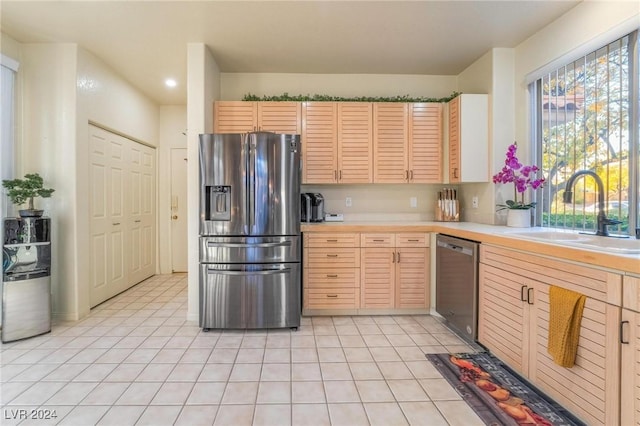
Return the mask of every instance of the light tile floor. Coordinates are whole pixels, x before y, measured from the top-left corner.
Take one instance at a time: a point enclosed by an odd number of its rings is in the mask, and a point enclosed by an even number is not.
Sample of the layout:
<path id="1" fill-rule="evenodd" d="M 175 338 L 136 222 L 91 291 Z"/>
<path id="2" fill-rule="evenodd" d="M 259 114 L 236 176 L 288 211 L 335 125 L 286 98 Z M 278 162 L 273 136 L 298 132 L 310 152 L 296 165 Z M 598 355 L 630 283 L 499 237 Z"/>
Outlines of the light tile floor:
<path id="1" fill-rule="evenodd" d="M 424 353 L 472 351 L 435 318 L 428 316 L 369 316 L 303 317 L 299 330 L 202 331 L 195 323 L 186 321 L 187 274 L 155 276 L 95 308 L 86 319 L 75 322 L 55 324 L 50 334 L 2 345 L 0 354 L 1 424 L 114 425 L 340 425 L 479 425 L 484 424 L 425 358 Z"/>

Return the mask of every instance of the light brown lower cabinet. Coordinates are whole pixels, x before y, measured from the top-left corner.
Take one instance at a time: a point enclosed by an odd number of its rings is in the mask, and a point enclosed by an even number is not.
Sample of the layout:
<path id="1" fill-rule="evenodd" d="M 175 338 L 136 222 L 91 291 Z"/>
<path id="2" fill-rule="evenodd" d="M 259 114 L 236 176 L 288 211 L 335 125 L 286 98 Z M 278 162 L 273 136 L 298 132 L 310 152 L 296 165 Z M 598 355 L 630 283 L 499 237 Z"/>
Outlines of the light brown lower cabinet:
<path id="1" fill-rule="evenodd" d="M 623 302 L 621 332 L 622 363 L 621 398 L 621 425 L 640 425 L 640 277 L 625 276 L 623 283 Z"/>
<path id="2" fill-rule="evenodd" d="M 428 308 L 429 302 L 428 288 L 427 284 L 429 277 L 429 235 L 424 233 L 386 233 L 382 234 L 362 233 L 361 238 L 361 308 L 399 309 L 406 308 Z"/>
<path id="3" fill-rule="evenodd" d="M 619 336 L 621 307 L 622 276 L 615 273 L 483 244 L 481 248 L 481 259 L 479 277 L 479 341 L 495 355 L 589 425 L 607 425 L 620 424 L 620 347 Z M 555 364 L 547 352 L 549 307 L 549 287 L 555 285 L 587 295 L 581 326 L 579 343 L 575 365 L 568 369 Z"/>
<path id="4" fill-rule="evenodd" d="M 349 233 L 332 234 L 328 233 L 312 233 L 304 235 L 304 245 L 303 308 L 308 309 L 359 309 L 360 293 L 360 259 L 359 234 Z"/>
<path id="5" fill-rule="evenodd" d="M 429 280 L 430 276 L 429 257 L 429 233 L 385 233 L 381 234 L 363 233 L 304 233 L 304 272 L 303 277 L 304 298 L 303 307 L 316 313 L 320 310 L 343 309 L 362 310 L 365 314 L 377 310 L 381 312 L 395 312 L 402 310 L 428 311 L 429 305 Z"/>

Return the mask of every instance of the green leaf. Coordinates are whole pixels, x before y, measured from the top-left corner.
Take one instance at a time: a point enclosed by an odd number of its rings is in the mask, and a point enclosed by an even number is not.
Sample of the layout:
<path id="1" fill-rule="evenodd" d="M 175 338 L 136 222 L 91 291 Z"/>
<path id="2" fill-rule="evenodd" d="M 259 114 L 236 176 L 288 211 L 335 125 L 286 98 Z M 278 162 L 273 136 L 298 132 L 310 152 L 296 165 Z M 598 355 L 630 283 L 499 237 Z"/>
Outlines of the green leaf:
<path id="1" fill-rule="evenodd" d="M 324 101 L 345 102 L 393 102 L 416 103 L 427 103 L 431 102 L 440 103 L 444 103 L 448 102 L 459 95 L 461 93 L 455 91 L 448 97 L 439 98 L 423 97 L 411 97 L 408 95 L 401 95 L 389 97 L 339 97 L 335 96 L 314 94 L 315 95 L 290 95 L 286 92 L 281 95 L 269 96 L 265 95 L 261 97 L 248 93 L 243 97 L 242 101 L 260 101 L 283 102 L 289 101 L 300 102 L 313 101 L 320 102 Z"/>

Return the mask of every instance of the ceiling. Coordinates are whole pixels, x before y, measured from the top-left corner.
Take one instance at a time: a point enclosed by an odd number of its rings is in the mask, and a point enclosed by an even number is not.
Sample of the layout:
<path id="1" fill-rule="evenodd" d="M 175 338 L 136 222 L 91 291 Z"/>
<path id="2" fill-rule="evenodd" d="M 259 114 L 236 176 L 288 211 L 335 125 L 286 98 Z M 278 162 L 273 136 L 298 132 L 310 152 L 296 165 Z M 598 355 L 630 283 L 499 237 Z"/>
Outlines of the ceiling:
<path id="1" fill-rule="evenodd" d="M 187 43 L 205 43 L 210 49 L 221 71 L 228 73 L 337 73 L 456 75 L 493 47 L 513 47 L 578 4 L 582 0 L 454 1 L 303 1 L 241 1 L 189 1 L 32 1 L 0 0 L 2 32 L 22 43 L 59 42 L 76 43 L 96 55 L 158 104 L 186 104 Z M 173 89 L 165 88 L 163 81 L 172 76 L 179 84 Z"/>

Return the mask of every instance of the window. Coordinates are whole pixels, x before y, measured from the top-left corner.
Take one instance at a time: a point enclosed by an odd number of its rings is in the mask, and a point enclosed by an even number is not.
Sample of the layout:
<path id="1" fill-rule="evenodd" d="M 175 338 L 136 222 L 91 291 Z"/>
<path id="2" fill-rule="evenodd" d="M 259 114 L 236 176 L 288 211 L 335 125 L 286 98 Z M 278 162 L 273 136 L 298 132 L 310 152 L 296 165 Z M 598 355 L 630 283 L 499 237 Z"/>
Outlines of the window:
<path id="1" fill-rule="evenodd" d="M 0 180 L 13 178 L 14 148 L 14 96 L 15 74 L 18 68 L 17 62 L 3 55 L 2 54 L 0 69 L 0 129 L 1 133 L 0 142 Z M 0 196 L 0 217 L 7 217 L 7 198 L 2 187 L 3 191 Z"/>
<path id="2" fill-rule="evenodd" d="M 595 231 L 600 200 L 604 202 L 603 208 L 608 218 L 621 221 L 620 225 L 608 226 L 611 233 L 634 234 L 638 223 L 638 183 L 638 86 L 637 41 L 638 35 L 636 31 L 550 73 L 543 76 L 533 83 L 531 87 L 536 103 L 534 118 L 539 163 L 546 180 L 545 187 L 538 193 L 538 221 L 543 226 Z M 589 171 L 576 179 L 573 186 L 573 203 L 563 203 L 563 197 L 568 179 L 578 171 Z M 602 191 L 598 183 L 599 179 L 602 183 Z"/>

